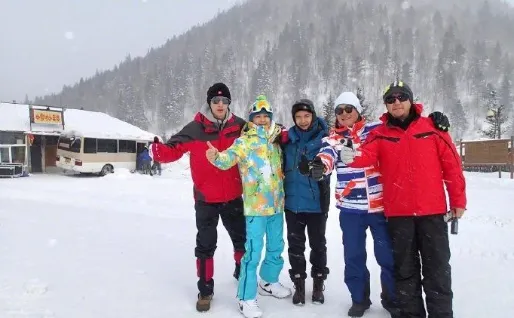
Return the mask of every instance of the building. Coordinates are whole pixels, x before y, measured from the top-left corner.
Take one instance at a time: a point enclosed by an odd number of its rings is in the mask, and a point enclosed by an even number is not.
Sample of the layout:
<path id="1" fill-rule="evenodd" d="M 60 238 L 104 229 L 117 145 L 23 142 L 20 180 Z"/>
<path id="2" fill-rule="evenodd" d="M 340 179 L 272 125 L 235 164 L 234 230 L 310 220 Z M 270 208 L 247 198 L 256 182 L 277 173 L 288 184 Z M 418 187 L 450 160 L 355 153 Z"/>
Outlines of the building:
<path id="1" fill-rule="evenodd" d="M 64 133 L 78 132 L 85 134 L 102 136 L 106 138 L 140 138 L 151 141 L 154 135 L 135 126 L 120 120 L 104 113 L 84 110 L 10 103 L 0 103 L 0 175 L 22 175 L 29 172 L 33 173 L 58 171 L 56 164 L 57 148 L 59 136 Z"/>

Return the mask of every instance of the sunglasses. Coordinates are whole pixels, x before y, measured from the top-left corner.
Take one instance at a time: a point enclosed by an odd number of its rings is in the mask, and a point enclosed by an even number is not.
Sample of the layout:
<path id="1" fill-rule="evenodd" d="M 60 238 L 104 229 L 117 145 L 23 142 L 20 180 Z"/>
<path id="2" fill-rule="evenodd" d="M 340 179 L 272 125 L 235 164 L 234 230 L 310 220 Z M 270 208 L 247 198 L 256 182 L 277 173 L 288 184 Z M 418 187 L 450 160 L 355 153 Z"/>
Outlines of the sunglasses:
<path id="1" fill-rule="evenodd" d="M 216 96 L 211 99 L 211 103 L 216 104 L 218 104 L 220 101 L 224 104 L 229 105 L 231 101 L 229 98 L 222 96 Z"/>
<path id="2" fill-rule="evenodd" d="M 340 106 L 336 107 L 335 112 L 336 115 L 340 115 L 344 113 L 344 112 L 350 114 L 355 108 L 354 106 L 348 105 L 338 105 Z"/>
<path id="3" fill-rule="evenodd" d="M 409 96 L 406 94 L 401 93 L 403 94 L 392 95 L 385 98 L 384 101 L 387 104 L 393 104 L 397 100 L 401 102 L 403 102 L 409 100 Z"/>

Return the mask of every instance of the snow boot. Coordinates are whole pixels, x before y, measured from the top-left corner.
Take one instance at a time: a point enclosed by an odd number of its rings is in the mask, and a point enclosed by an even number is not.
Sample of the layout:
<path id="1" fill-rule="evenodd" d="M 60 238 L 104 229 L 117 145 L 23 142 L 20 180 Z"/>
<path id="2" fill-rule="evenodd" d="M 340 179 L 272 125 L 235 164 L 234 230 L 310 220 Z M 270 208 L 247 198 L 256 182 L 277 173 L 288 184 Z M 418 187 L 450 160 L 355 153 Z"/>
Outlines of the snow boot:
<path id="1" fill-rule="evenodd" d="M 261 280 L 258 285 L 258 291 L 260 295 L 267 296 L 272 296 L 276 298 L 285 298 L 291 295 L 291 290 L 288 288 L 283 286 L 280 282 L 272 283 L 268 283 L 262 280 Z"/>
<path id="2" fill-rule="evenodd" d="M 363 317 L 365 311 L 369 309 L 371 305 L 371 301 L 368 299 L 365 300 L 365 301 L 361 303 L 355 303 L 354 301 L 351 307 L 348 312 L 348 316 L 351 317 Z"/>
<path id="3" fill-rule="evenodd" d="M 324 302 L 324 280 L 321 278 L 313 278 L 313 283 L 312 302 L 315 304 L 323 304 Z"/>
<path id="4" fill-rule="evenodd" d="M 238 303 L 240 312 L 242 313 L 244 317 L 249 318 L 257 318 L 261 317 L 263 313 L 258 305 L 256 298 L 251 300 L 245 300 L 247 301 L 241 300 L 240 299 Z"/>
<path id="5" fill-rule="evenodd" d="M 199 312 L 205 312 L 210 310 L 210 307 L 213 296 L 212 294 L 207 296 L 201 296 L 201 294 L 198 294 L 198 299 L 196 303 L 196 310 Z"/>
<path id="6" fill-rule="evenodd" d="M 295 291 L 293 296 L 292 299 L 293 304 L 301 306 L 305 304 L 305 279 L 299 278 L 297 278 L 293 280 Z"/>
<path id="7" fill-rule="evenodd" d="M 365 311 L 369 309 L 372 303 L 370 299 L 370 283 L 368 280 L 365 286 L 365 288 L 363 297 L 363 301 L 359 303 L 353 302 L 351 307 L 348 312 L 348 316 L 351 317 L 361 317 L 364 315 Z"/>

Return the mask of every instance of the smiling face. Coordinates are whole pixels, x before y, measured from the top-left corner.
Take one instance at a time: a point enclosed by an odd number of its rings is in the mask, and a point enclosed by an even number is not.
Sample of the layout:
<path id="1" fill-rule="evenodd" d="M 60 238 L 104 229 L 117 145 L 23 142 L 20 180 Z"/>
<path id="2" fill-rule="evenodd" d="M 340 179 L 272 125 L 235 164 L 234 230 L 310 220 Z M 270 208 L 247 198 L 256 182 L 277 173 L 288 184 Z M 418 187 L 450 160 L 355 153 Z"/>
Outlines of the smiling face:
<path id="1" fill-rule="evenodd" d="M 308 130 L 310 127 L 312 123 L 313 119 L 313 115 L 310 111 L 300 110 L 302 111 L 297 111 L 294 116 L 294 120 L 296 125 L 301 129 L 304 130 Z"/>
<path id="2" fill-rule="evenodd" d="M 384 99 L 387 110 L 389 114 L 395 118 L 402 120 L 405 120 L 408 116 L 410 112 L 412 105 L 409 99 L 408 95 L 401 93 L 397 93 L 391 95 Z"/>
<path id="3" fill-rule="evenodd" d="M 350 105 L 346 105 L 342 104 L 343 105 L 338 105 L 335 111 L 336 116 L 339 126 L 344 127 L 351 127 L 357 122 L 359 118 L 359 114 L 355 107 L 354 107 Z"/>
<path id="4" fill-rule="evenodd" d="M 253 116 L 252 121 L 255 125 L 269 127 L 271 123 L 271 120 L 268 114 L 266 113 L 258 113 Z"/>

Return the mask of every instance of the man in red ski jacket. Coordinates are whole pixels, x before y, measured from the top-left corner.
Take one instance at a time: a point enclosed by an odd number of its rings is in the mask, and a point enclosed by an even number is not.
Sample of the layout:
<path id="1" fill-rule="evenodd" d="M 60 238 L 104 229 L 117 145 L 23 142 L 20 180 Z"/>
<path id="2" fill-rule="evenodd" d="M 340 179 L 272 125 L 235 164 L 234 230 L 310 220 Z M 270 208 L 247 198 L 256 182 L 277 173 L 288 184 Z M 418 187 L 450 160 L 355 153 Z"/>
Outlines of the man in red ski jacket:
<path id="1" fill-rule="evenodd" d="M 213 257 L 217 246 L 217 226 L 220 217 L 233 243 L 236 267 L 234 273 L 234 278 L 239 279 L 240 262 L 245 250 L 244 247 L 246 234 L 242 195 L 242 185 L 240 176 L 237 166 L 225 171 L 219 169 L 208 162 L 205 153 L 208 148 L 207 141 L 221 151 L 229 148 L 240 134 L 242 128 L 247 122 L 231 113 L 229 106 L 231 102 L 231 95 L 228 87 L 222 83 L 215 83 L 207 91 L 207 103 L 196 115 L 194 119 L 179 132 L 170 138 L 166 144 L 154 143 L 151 148 L 151 154 L 156 162 L 167 163 L 178 160 L 187 152 L 190 156 L 190 169 L 194 185 L 193 190 L 195 202 L 197 232 L 195 253 L 197 270 L 199 295 L 196 307 L 198 311 L 209 311 L 214 289 L 213 275 L 214 271 Z"/>
<path id="2" fill-rule="evenodd" d="M 400 81 L 396 81 L 387 87 L 383 97 L 388 112 L 381 117 L 383 124 L 371 132 L 365 143 L 356 150 L 346 147 L 341 152 L 341 159 L 351 167 L 365 167 L 378 164 L 383 185 L 383 198 L 384 210 L 392 242 L 395 265 L 394 270 L 397 306 L 391 318 L 416 317 L 426 317 L 425 306 L 422 296 L 422 286 L 426 296 L 426 305 L 429 317 L 446 318 L 453 318 L 450 255 L 447 220 L 444 216 L 448 210 L 444 185 L 448 193 L 450 209 L 453 217 L 460 218 L 464 213 L 466 206 L 465 181 L 460 158 L 449 134 L 436 129 L 431 119 L 421 116 L 423 106 L 413 103 L 413 94 L 408 85 Z M 423 281 L 421 277 L 421 263 L 422 267 Z"/>

